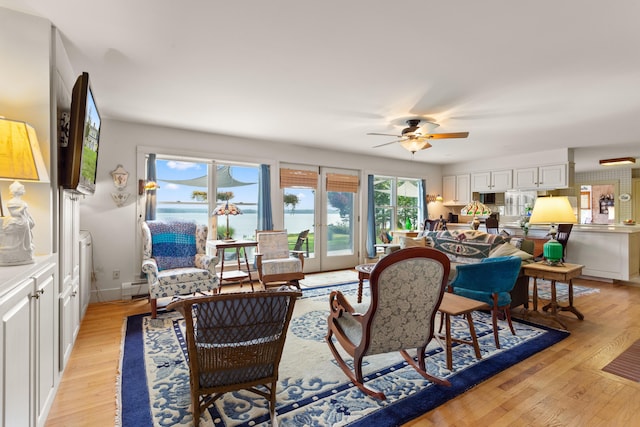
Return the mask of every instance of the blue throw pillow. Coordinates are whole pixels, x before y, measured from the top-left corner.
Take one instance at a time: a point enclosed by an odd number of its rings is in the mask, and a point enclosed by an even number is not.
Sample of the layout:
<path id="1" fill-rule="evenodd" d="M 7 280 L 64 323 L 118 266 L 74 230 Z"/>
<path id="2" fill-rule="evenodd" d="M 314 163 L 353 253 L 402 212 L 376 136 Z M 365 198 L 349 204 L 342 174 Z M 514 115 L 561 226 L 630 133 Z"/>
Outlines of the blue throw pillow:
<path id="1" fill-rule="evenodd" d="M 192 267 L 194 264 L 194 258 L 197 252 L 195 231 L 197 226 L 195 222 L 177 222 L 147 221 L 152 237 L 152 257 L 155 259 L 160 271 L 169 269 L 185 267 Z"/>

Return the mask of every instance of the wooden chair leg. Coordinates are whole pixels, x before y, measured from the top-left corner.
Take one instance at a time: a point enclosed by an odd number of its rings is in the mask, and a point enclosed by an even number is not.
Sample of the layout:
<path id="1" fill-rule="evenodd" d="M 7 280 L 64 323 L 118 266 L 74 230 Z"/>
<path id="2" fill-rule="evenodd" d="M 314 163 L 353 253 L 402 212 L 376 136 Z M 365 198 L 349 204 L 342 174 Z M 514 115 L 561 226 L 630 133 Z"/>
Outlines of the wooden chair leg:
<path id="1" fill-rule="evenodd" d="M 155 298 L 150 298 L 151 314 L 151 318 L 154 319 L 157 317 L 157 299 Z"/>
<path id="2" fill-rule="evenodd" d="M 511 317 L 510 310 L 509 306 L 508 306 L 504 308 L 504 310 L 505 316 L 511 331 L 513 335 L 517 335 L 513 326 Z"/>
<path id="3" fill-rule="evenodd" d="M 493 330 L 494 338 L 497 350 L 498 349 L 500 349 L 499 334 L 497 322 L 498 313 L 498 309 L 495 307 L 491 309 L 492 313 L 492 318 Z"/>

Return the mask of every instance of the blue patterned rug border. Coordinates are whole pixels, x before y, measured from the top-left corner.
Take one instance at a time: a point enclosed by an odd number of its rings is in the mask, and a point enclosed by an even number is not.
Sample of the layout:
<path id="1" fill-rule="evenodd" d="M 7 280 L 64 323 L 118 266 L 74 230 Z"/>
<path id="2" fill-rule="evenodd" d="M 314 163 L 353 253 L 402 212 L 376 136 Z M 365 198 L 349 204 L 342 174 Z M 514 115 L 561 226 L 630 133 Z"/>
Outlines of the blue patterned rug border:
<path id="1" fill-rule="evenodd" d="M 448 377 L 452 385 L 448 387 L 435 384 L 431 387 L 365 416 L 354 422 L 350 423 L 348 427 L 368 427 L 372 425 L 379 427 L 394 427 L 415 419 L 473 388 L 502 371 L 561 341 L 570 335 L 569 331 L 560 330 L 518 319 L 512 321 L 534 326 L 548 332 L 510 350 L 488 358 L 484 358 L 472 367 Z"/>
<path id="2" fill-rule="evenodd" d="M 534 326 L 547 332 L 542 335 L 502 353 L 490 357 L 484 358 L 471 368 L 464 369 L 448 378 L 453 383 L 451 387 L 435 385 L 364 416 L 348 424 L 349 427 L 368 427 L 372 425 L 383 427 L 397 426 L 410 421 L 437 407 L 472 388 L 502 371 L 549 347 L 569 336 L 569 332 L 548 327 L 520 319 L 514 319 L 515 322 Z M 140 409 L 150 407 L 149 394 L 146 381 L 136 377 L 139 372 L 131 376 L 122 374 L 136 372 L 134 367 L 144 365 L 142 322 L 147 313 L 127 317 L 120 374 L 121 401 L 127 403 L 118 407 L 120 413 L 118 419 L 125 421 L 127 426 L 154 426 L 151 412 Z M 309 298 L 327 293 L 328 288 L 339 289 L 351 286 L 356 289 L 358 281 L 304 289 L 302 298 Z M 259 423 L 268 420 L 268 413 L 252 422 Z M 348 382 L 340 386 L 342 390 L 353 386 Z M 209 408 L 213 416 L 217 415 L 214 408 Z M 314 395 L 307 399 L 316 399 L 321 395 Z M 397 366 L 391 366 L 386 370 L 393 370 Z M 333 391 L 327 391 L 326 395 L 334 394 Z M 287 412 L 287 408 L 282 407 L 283 412 Z M 439 349 L 430 352 L 443 351 Z"/>

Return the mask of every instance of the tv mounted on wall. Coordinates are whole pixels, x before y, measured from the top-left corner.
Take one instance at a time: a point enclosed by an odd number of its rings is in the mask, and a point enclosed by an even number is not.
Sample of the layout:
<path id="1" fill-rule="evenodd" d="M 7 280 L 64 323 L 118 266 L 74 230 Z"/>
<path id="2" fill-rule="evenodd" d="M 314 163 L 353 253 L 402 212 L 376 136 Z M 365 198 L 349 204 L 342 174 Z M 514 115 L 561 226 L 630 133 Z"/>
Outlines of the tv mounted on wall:
<path id="1" fill-rule="evenodd" d="M 77 79 L 72 92 L 71 109 L 69 115 L 69 122 L 68 141 L 61 143 L 60 154 L 60 184 L 63 188 L 86 194 L 91 194 L 95 192 L 101 121 L 90 84 L 88 72 L 83 72 Z"/>

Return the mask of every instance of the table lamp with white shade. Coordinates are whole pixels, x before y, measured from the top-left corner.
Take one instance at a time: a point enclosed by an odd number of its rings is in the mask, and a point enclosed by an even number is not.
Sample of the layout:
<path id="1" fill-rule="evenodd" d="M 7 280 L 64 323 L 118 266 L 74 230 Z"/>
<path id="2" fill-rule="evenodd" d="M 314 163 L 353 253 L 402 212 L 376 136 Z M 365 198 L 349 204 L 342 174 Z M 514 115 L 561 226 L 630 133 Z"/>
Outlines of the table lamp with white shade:
<path id="1" fill-rule="evenodd" d="M 577 221 L 571 204 L 566 196 L 551 196 L 547 197 L 537 197 L 529 222 L 531 224 L 550 224 L 550 229 L 548 234 L 552 237 L 543 245 L 543 253 L 546 263 L 552 265 L 556 265 L 560 264 L 563 257 L 564 247 L 555 238 L 557 232 L 556 225 L 560 223 L 566 223 L 575 224 Z"/>
<path id="2" fill-rule="evenodd" d="M 34 262 L 33 255 L 34 248 L 31 230 L 35 224 L 27 209 L 27 204 L 22 200 L 25 190 L 20 181 L 48 182 L 49 178 L 44 161 L 42 157 L 34 128 L 25 122 L 6 119 L 0 116 L 0 180 L 15 180 L 10 187 L 12 198 L 6 203 L 10 215 L 5 218 L 0 194 L 0 266 L 28 264 Z"/>

